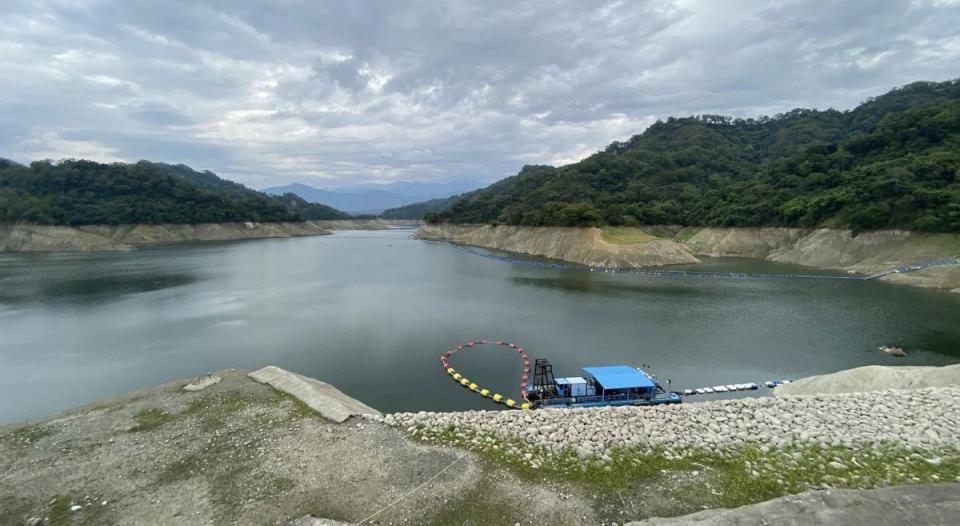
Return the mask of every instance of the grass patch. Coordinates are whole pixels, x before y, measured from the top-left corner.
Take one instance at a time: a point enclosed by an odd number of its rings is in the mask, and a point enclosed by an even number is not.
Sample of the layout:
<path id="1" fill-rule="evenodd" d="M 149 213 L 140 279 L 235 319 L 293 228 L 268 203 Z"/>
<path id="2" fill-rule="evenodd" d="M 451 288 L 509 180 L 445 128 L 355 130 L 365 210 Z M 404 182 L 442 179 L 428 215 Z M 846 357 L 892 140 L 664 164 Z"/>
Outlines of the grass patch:
<path id="1" fill-rule="evenodd" d="M 274 400 L 278 405 L 289 404 L 289 415 L 297 419 L 308 418 L 317 418 L 324 419 L 321 415 L 299 399 L 282 391 L 274 390 Z"/>
<path id="2" fill-rule="evenodd" d="M 72 523 L 71 510 L 70 512 L 71 500 L 65 496 L 56 496 L 49 505 L 49 523 L 54 526 L 68 525 Z"/>
<path id="3" fill-rule="evenodd" d="M 700 230 L 699 228 L 691 227 L 686 227 L 677 232 L 675 239 L 679 242 L 686 243 L 696 235 Z"/>
<path id="4" fill-rule="evenodd" d="M 650 226 L 642 228 L 646 233 L 653 236 L 657 238 L 668 239 L 672 239 L 674 236 L 674 232 L 668 228 L 661 226 Z"/>
<path id="5" fill-rule="evenodd" d="M 96 499 L 86 498 L 82 499 L 61 495 L 57 495 L 49 502 L 46 516 L 48 520 L 42 524 L 53 526 L 65 526 L 77 524 L 102 525 L 116 522 L 110 515 L 110 510 L 99 503 Z M 71 507 L 76 504 L 83 506 L 76 511 L 72 511 Z"/>
<path id="6" fill-rule="evenodd" d="M 175 418 L 164 410 L 154 408 L 140 411 L 134 416 L 135 424 L 129 431 L 132 432 L 138 432 L 151 431 L 159 427 L 165 423 Z"/>
<path id="7" fill-rule="evenodd" d="M 200 473 L 200 469 L 202 465 L 202 459 L 197 455 L 192 454 L 182 458 L 168 465 L 157 477 L 156 482 L 162 485 L 174 483 L 189 479 Z"/>
<path id="8" fill-rule="evenodd" d="M 31 446 L 43 438 L 54 434 L 50 429 L 39 425 L 33 425 L 20 428 L 6 435 L 0 436 L 0 440 L 4 441 L 13 446 L 20 447 L 26 447 Z"/>
<path id="9" fill-rule="evenodd" d="M 944 234 L 927 234 L 921 238 L 923 242 L 944 251 L 948 252 L 950 256 L 960 257 L 960 235 L 943 233 Z"/>
<path id="10" fill-rule="evenodd" d="M 487 477 L 482 477 L 478 485 L 451 503 L 440 506 L 440 511 L 429 524 L 440 526 L 455 526 L 474 525 L 478 526 L 496 524 L 512 524 L 524 522 L 521 514 L 518 510 L 517 502 L 512 501 L 508 495 L 499 495 Z"/>
<path id="11" fill-rule="evenodd" d="M 602 227 L 602 238 L 606 243 L 623 245 L 628 244 L 643 244 L 658 238 L 639 229 L 627 227 Z"/>
<path id="12" fill-rule="evenodd" d="M 451 427 L 441 430 L 433 430 L 420 427 L 412 431 L 413 436 L 425 442 L 469 449 L 485 459 L 507 467 L 522 478 L 539 481 L 565 481 L 588 490 L 601 499 L 626 493 L 642 498 L 640 487 L 647 485 L 680 500 L 680 507 L 734 507 L 755 503 L 817 487 L 868 488 L 908 484 L 924 484 L 960 481 L 960 448 L 946 448 L 936 451 L 910 450 L 896 444 L 879 444 L 858 449 L 800 443 L 781 448 L 745 446 L 717 451 L 660 449 L 644 450 L 622 448 L 609 450 L 604 458 L 580 458 L 571 448 L 555 453 L 521 439 L 508 439 Z"/>
<path id="13" fill-rule="evenodd" d="M 186 416 L 195 416 L 199 418 L 201 423 L 201 429 L 208 432 L 222 428 L 227 418 L 250 405 L 250 401 L 236 392 L 228 392 L 195 399 L 182 414 Z"/>

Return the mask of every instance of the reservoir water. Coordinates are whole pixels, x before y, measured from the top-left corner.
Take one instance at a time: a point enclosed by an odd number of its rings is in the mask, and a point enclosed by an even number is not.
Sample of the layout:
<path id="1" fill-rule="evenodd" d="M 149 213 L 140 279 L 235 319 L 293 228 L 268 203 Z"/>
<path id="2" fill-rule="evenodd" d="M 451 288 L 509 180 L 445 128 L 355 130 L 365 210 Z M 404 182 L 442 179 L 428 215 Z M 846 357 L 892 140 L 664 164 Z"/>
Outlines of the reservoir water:
<path id="1" fill-rule="evenodd" d="M 685 278 L 543 269 L 488 260 L 448 246 L 409 239 L 410 230 L 385 231 L 341 231 L 332 236 L 154 247 L 126 253 L 46 254 L 0 254 L 0 423 L 26 420 L 146 386 L 226 368 L 252 369 L 273 364 L 329 382 L 355 397 L 383 411 L 486 409 L 497 407 L 455 385 L 442 371 L 438 356 L 455 343 L 482 338 L 517 341 L 534 357 L 550 358 L 557 376 L 576 375 L 584 365 L 649 364 L 652 372 L 675 388 L 793 378 L 871 364 L 940 365 L 960 362 L 960 295 L 872 281 Z M 516 398 L 519 364 L 515 353 L 491 348 L 456 354 L 453 364 L 482 386 Z M 695 266 L 701 270 L 811 274 L 812 269 L 755 260 L 722 258 Z M 899 360 L 876 350 L 879 345 L 902 345 L 910 355 Z"/>

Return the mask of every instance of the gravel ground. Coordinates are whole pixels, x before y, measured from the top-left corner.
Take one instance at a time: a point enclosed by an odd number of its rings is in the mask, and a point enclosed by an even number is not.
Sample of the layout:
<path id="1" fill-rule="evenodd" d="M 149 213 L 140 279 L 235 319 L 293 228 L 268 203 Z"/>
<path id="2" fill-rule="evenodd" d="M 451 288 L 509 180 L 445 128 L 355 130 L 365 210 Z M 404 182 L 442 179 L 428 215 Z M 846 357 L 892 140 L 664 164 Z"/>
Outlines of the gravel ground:
<path id="1" fill-rule="evenodd" d="M 677 518 L 654 518 L 639 522 L 632 522 L 625 526 L 781 526 L 836 526 L 920 525 L 929 526 L 955 526 L 960 518 L 960 484 L 938 484 L 864 490 L 843 489 L 839 490 L 809 491 L 731 510 L 727 509 L 708 510 Z"/>
<path id="2" fill-rule="evenodd" d="M 960 364 L 940 367 L 926 366 L 866 366 L 827 374 L 808 377 L 777 387 L 773 392 L 774 396 L 787 396 L 867 392 L 884 390 L 891 386 L 897 386 L 901 389 L 916 389 L 936 387 L 951 387 L 960 388 Z"/>
<path id="3" fill-rule="evenodd" d="M 571 448 L 582 458 L 607 456 L 614 448 L 637 448 L 648 451 L 665 447 L 678 450 L 696 448 L 714 450 L 749 445 L 780 447 L 796 444 L 856 446 L 890 443 L 918 449 L 960 446 L 960 388 L 931 388 L 917 390 L 806 396 L 749 398 L 662 406 L 522 411 L 480 411 L 453 413 L 397 413 L 378 418 L 383 423 L 410 431 L 420 428 L 439 432 L 450 426 L 483 434 L 491 434 L 507 439 L 518 438 L 554 452 Z"/>
<path id="4" fill-rule="evenodd" d="M 131 524 L 197 525 L 202 524 L 281 524 L 309 514 L 349 522 L 359 522 L 410 492 L 449 466 L 441 475 L 368 522 L 378 524 L 461 524 L 472 517 L 479 524 L 497 523 L 490 517 L 528 524 L 536 517 L 549 517 L 559 524 L 580 522 L 597 523 L 590 503 L 569 493 L 561 494 L 540 484 L 522 483 L 508 470 L 477 459 L 475 455 L 454 449 L 429 446 L 408 440 L 398 431 L 364 418 L 351 417 L 340 425 L 324 419 L 301 403 L 247 377 L 245 371 L 217 372 L 223 381 L 194 394 L 181 391 L 187 380 L 154 387 L 21 426 L 0 426 L 0 525 Z"/>
<path id="5" fill-rule="evenodd" d="M 24 425 L 0 426 L 0 526 L 31 524 L 282 524 L 307 514 L 357 524 L 382 509 L 367 524 L 613 524 L 659 516 L 672 517 L 706 508 L 732 508 L 818 487 L 871 487 L 960 481 L 960 389 L 948 388 L 775 398 L 752 398 L 667 406 L 568 410 L 405 413 L 374 417 L 350 417 L 340 425 L 324 419 L 301 402 L 249 379 L 244 371 L 224 371 L 222 381 L 195 393 L 182 391 L 187 380 L 139 391 Z"/>

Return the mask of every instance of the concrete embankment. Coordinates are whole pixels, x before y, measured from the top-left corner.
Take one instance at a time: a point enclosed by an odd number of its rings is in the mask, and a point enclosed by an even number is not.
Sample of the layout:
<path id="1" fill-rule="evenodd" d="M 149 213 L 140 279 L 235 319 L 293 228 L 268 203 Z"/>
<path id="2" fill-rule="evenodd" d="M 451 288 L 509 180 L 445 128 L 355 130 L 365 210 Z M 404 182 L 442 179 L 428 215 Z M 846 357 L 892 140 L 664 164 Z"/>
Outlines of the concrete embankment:
<path id="1" fill-rule="evenodd" d="M 196 241 L 221 241 L 266 238 L 280 238 L 327 235 L 331 233 L 316 221 L 300 222 L 260 223 L 253 222 L 235 223 L 179 224 L 99 225 L 86 225 L 77 227 L 34 225 L 0 225 L 0 252 L 67 252 L 133 250 L 138 246 Z"/>
<path id="2" fill-rule="evenodd" d="M 940 258 L 960 257 L 960 234 L 931 234 L 895 230 L 867 232 L 854 235 L 849 229 L 731 228 L 662 226 L 638 228 L 570 228 L 440 224 L 421 226 L 417 233 L 418 238 L 439 240 L 554 258 L 597 267 L 631 267 L 699 262 L 698 256 L 726 256 L 749 257 L 868 275 L 877 272 Z M 907 273 L 896 273 L 879 278 L 891 282 L 960 292 L 960 265 L 931 267 Z"/>

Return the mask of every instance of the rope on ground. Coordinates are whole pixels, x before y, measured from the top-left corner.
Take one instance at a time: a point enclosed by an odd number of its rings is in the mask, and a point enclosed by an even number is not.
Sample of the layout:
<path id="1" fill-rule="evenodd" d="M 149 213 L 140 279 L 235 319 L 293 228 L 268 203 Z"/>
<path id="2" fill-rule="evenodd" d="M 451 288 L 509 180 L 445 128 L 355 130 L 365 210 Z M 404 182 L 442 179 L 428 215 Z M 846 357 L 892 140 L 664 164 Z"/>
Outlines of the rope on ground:
<path id="1" fill-rule="evenodd" d="M 437 473 L 424 482 L 373 514 L 357 523 L 361 525 L 372 519 L 384 511 L 392 507 L 423 487 L 427 485 L 438 477 L 447 470 L 465 457 L 467 453 L 463 453 L 457 458 Z"/>

